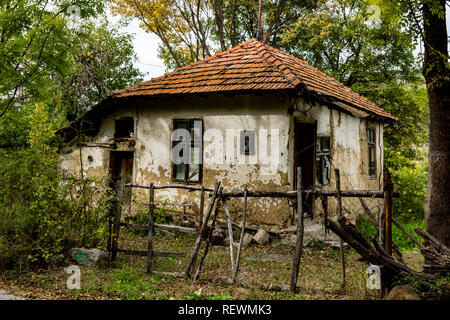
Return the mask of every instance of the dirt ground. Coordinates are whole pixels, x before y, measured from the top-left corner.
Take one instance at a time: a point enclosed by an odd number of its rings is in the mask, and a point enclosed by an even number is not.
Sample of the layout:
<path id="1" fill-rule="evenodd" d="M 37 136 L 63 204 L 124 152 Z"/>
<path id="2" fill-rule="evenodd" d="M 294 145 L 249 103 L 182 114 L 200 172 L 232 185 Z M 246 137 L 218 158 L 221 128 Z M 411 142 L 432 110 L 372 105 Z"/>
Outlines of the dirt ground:
<path id="1" fill-rule="evenodd" d="M 206 278 L 231 276 L 231 266 L 228 246 L 211 246 L 199 282 L 187 279 L 164 275 L 146 273 L 146 258 L 119 254 L 116 262 L 110 267 L 89 267 L 81 266 L 81 289 L 68 289 L 66 282 L 70 275 L 63 268 L 74 263 L 67 261 L 62 265 L 47 269 L 28 272 L 7 271 L 0 275 L 0 289 L 12 294 L 30 299 L 72 299 L 79 300 L 130 299 L 134 300 L 145 299 L 281 299 L 354 299 L 358 300 L 377 299 L 377 292 L 367 289 L 367 265 L 361 261 L 359 255 L 351 248 L 345 249 L 346 265 L 346 287 L 341 289 L 342 277 L 341 264 L 339 250 L 319 243 L 304 249 L 299 273 L 298 284 L 302 289 L 299 293 L 279 292 L 261 289 L 257 283 L 265 283 L 289 285 L 294 248 L 282 244 L 277 240 L 273 240 L 270 244 L 263 246 L 252 244 L 242 252 L 239 278 L 251 283 L 249 287 L 213 282 Z M 166 258 L 154 258 L 154 271 L 183 272 L 188 260 L 196 238 L 191 235 L 179 235 L 175 239 L 157 234 L 154 241 L 156 251 L 170 251 L 187 253 L 182 259 Z M 119 248 L 137 249 L 145 250 L 146 238 L 130 233 L 122 233 Z M 412 251 L 405 253 L 405 260 L 412 266 L 421 266 L 420 255 Z"/>

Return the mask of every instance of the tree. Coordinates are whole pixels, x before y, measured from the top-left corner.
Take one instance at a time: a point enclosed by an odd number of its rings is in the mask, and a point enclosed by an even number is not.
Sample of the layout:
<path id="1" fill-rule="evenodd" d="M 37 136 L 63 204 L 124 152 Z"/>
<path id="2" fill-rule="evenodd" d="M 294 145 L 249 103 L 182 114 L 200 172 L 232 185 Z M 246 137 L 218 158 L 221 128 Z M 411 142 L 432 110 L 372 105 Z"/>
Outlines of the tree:
<path id="1" fill-rule="evenodd" d="M 427 195 L 425 205 L 426 229 L 432 235 L 443 242 L 446 246 L 450 246 L 450 199 L 449 195 L 450 185 L 450 114 L 449 110 L 450 102 L 450 73 L 445 12 L 446 0 L 429 0 L 422 2 L 423 38 L 425 51 L 423 65 L 423 73 L 426 81 L 429 104 L 429 166 L 427 190 Z"/>
<path id="2" fill-rule="evenodd" d="M 127 17 L 138 18 L 141 22 L 141 27 L 159 37 L 162 43 L 159 49 L 159 54 L 168 68 L 176 68 L 211 56 L 214 51 L 218 50 L 223 51 L 236 45 L 240 42 L 256 37 L 257 25 L 258 0 L 114 0 L 112 6 L 112 12 Z M 279 40 L 279 33 L 297 19 L 304 10 L 315 5 L 316 0 L 270 0 L 263 3 L 263 19 L 264 31 L 261 39 L 267 43 L 276 44 Z"/>
<path id="3" fill-rule="evenodd" d="M 379 26 L 370 24 L 367 1 L 362 0 L 333 0 L 324 3 L 316 9 L 303 15 L 292 27 L 281 34 L 282 44 L 286 50 L 306 60 L 316 67 L 369 99 L 399 118 L 398 122 L 389 124 L 385 129 L 385 166 L 392 171 L 406 165 L 420 156 L 419 147 L 425 143 L 427 138 L 427 119 L 426 96 L 418 64 L 413 55 L 414 46 L 413 37 L 399 26 L 399 20 L 384 16 Z"/>
<path id="4" fill-rule="evenodd" d="M 16 1 L 1 2 L 0 12 L 0 147 L 20 147 L 28 144 L 29 125 L 27 118 L 39 103 L 44 103 L 50 115 L 55 130 L 83 113 L 99 100 L 107 96 L 111 91 L 141 81 L 141 73 L 132 65 L 135 58 L 130 36 L 122 34 L 115 28 L 94 20 L 103 13 L 103 1 L 75 1 L 80 7 L 80 18 L 83 22 L 72 29 L 68 29 L 67 8 L 69 3 L 62 2 L 61 6 L 49 6 L 46 1 Z"/>

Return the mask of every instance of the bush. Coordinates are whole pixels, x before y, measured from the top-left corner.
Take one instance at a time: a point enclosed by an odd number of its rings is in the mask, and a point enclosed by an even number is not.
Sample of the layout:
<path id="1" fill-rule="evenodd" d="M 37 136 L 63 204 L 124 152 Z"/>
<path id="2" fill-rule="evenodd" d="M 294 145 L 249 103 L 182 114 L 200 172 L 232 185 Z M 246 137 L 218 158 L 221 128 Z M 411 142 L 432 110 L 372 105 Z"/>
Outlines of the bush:
<path id="1" fill-rule="evenodd" d="M 411 166 L 400 168 L 397 170 L 392 172 L 392 179 L 395 184 L 395 190 L 400 193 L 400 198 L 394 199 L 394 215 L 397 220 L 405 222 L 416 222 L 419 224 L 424 220 L 424 207 L 426 192 L 428 167 L 425 153 L 422 160 L 414 162 Z"/>
<path id="2" fill-rule="evenodd" d="M 171 222 L 171 220 L 169 216 L 167 216 L 166 212 L 163 204 L 163 207 L 155 207 L 154 210 L 154 223 L 161 224 L 165 224 Z M 149 213 L 148 209 L 144 209 L 137 212 L 137 214 L 133 216 L 128 218 L 128 220 L 130 220 L 134 223 L 138 224 L 139 225 L 148 225 L 149 221 Z M 133 234 L 138 234 L 142 236 L 147 236 L 148 232 L 143 230 L 129 229 Z"/>
<path id="3" fill-rule="evenodd" d="M 26 268 L 54 263 L 58 254 L 63 253 L 71 246 L 93 247 L 97 246 L 102 247 L 107 236 L 107 215 L 110 209 L 112 193 L 105 178 L 86 179 L 64 178 L 58 164 L 59 158 L 57 153 L 49 149 L 45 152 L 40 152 L 33 148 L 17 150 L 0 151 L 0 207 L 2 211 L 0 217 L 0 268 L 13 268 L 18 266 Z"/>
<path id="4" fill-rule="evenodd" d="M 415 243 L 399 229 L 394 225 L 392 227 L 392 237 L 393 241 L 397 244 L 400 250 L 408 250 L 418 247 Z M 378 239 L 378 234 L 376 229 L 370 221 L 366 217 L 360 216 L 357 221 L 357 227 L 366 238 L 370 239 L 374 237 Z M 403 222 L 402 224 L 411 234 L 415 234 L 414 229 L 418 227 L 424 229 L 425 227 L 425 221 L 423 220 L 420 222 L 413 221 L 411 222 Z"/>

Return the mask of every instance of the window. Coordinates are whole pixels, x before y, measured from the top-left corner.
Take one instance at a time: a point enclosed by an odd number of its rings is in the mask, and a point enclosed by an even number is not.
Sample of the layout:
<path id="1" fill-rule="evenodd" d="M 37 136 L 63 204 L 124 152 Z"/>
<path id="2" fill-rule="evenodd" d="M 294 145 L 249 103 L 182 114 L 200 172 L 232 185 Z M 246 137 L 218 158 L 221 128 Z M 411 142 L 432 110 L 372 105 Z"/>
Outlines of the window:
<path id="1" fill-rule="evenodd" d="M 368 163 L 369 167 L 368 169 L 369 177 L 371 178 L 375 178 L 376 174 L 376 143 L 375 128 L 371 127 L 370 126 L 367 130 L 368 144 Z"/>
<path id="2" fill-rule="evenodd" d="M 174 181 L 178 181 L 186 183 L 194 183 L 201 182 L 202 176 L 202 151 L 203 135 L 202 120 L 190 120 L 178 119 L 173 121 L 172 144 L 172 157 L 173 169 L 172 176 Z"/>
<path id="3" fill-rule="evenodd" d="M 328 185 L 330 181 L 330 173 L 331 169 L 330 160 L 330 137 L 326 136 L 317 137 L 316 142 L 316 184 L 321 186 Z"/>
<path id="4" fill-rule="evenodd" d="M 255 149 L 256 131 L 254 130 L 243 130 L 242 132 L 241 130 L 240 141 L 240 153 L 243 155 L 255 155 Z"/>
<path id="5" fill-rule="evenodd" d="M 114 121 L 116 122 L 115 123 L 115 131 L 114 138 L 130 138 L 134 132 L 134 119 L 131 117 L 125 117 Z"/>

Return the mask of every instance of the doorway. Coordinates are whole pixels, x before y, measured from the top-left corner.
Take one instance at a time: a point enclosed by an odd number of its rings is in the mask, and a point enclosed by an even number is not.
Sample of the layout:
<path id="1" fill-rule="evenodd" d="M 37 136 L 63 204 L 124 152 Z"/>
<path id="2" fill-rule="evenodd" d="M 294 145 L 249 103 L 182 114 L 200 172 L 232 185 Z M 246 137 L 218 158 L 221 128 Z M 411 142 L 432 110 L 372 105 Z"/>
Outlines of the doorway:
<path id="1" fill-rule="evenodd" d="M 294 129 L 294 174 L 293 185 L 296 189 L 297 181 L 296 167 L 301 167 L 302 171 L 303 189 L 313 189 L 315 184 L 314 177 L 314 167 L 316 135 L 316 123 L 295 122 Z M 303 209 L 306 215 L 313 215 L 314 210 L 313 205 L 314 205 L 313 196 L 303 197 Z"/>
<path id="2" fill-rule="evenodd" d="M 118 181 L 124 184 L 132 183 L 133 171 L 133 166 L 134 152 L 130 151 L 111 151 L 110 156 L 110 167 L 111 183 L 113 187 Z M 132 188 L 124 188 L 123 192 L 122 207 L 122 214 L 129 214 L 131 209 L 131 192 Z"/>

